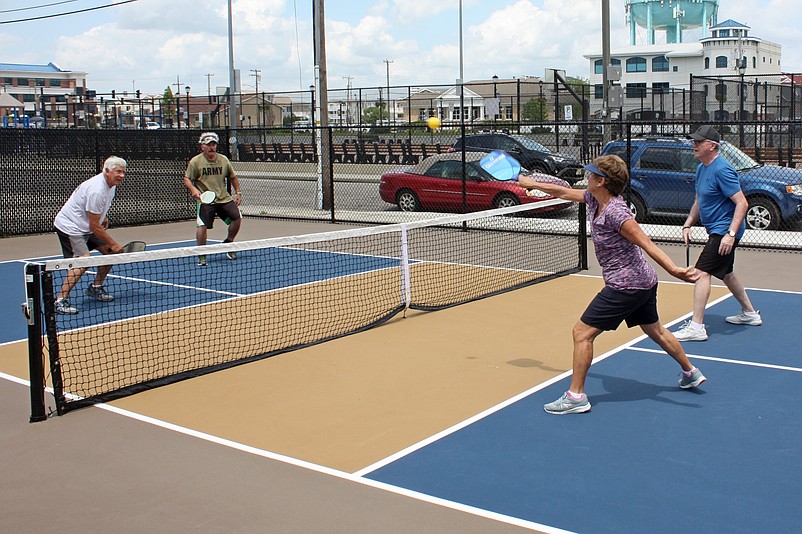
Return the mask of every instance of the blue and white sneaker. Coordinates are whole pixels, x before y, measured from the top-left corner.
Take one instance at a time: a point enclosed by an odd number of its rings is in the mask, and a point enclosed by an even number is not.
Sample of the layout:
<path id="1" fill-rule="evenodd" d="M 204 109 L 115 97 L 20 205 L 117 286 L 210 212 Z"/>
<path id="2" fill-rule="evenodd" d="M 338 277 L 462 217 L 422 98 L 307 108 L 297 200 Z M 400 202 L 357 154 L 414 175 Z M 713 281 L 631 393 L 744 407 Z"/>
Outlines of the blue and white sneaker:
<path id="1" fill-rule="evenodd" d="M 706 381 L 706 377 L 702 374 L 700 370 L 696 368 L 694 368 L 690 376 L 686 376 L 684 373 L 680 373 L 679 387 L 683 389 L 688 389 L 697 387 Z"/>
<path id="2" fill-rule="evenodd" d="M 583 413 L 591 410 L 591 405 L 586 395 L 583 394 L 582 399 L 577 400 L 572 398 L 566 391 L 560 398 L 553 402 L 544 405 L 544 409 L 547 413 L 560 415 L 564 414 Z"/>

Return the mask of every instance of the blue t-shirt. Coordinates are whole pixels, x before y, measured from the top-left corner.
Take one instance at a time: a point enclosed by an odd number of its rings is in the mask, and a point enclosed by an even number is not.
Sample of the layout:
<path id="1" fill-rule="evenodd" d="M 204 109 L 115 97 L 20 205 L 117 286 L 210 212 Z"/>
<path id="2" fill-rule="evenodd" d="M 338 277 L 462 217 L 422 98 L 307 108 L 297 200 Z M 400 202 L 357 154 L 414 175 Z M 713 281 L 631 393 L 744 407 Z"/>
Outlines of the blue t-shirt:
<path id="1" fill-rule="evenodd" d="M 700 164 L 696 171 L 696 191 L 700 215 L 700 221 L 709 234 L 727 235 L 734 215 L 735 203 L 729 198 L 741 190 L 739 177 L 736 171 L 724 157 L 719 155 L 708 165 Z M 736 238 L 741 238 L 745 229 L 745 222 L 742 222 L 736 234 Z"/>

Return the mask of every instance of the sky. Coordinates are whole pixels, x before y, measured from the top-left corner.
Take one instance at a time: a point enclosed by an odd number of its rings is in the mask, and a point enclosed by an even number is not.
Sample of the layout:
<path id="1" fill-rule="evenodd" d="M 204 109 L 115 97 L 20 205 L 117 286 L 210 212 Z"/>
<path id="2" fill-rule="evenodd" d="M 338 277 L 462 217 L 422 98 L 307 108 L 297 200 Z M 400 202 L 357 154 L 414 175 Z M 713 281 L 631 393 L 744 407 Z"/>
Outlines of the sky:
<path id="1" fill-rule="evenodd" d="M 460 25 L 460 0 L 324 0 L 328 89 L 386 86 L 388 73 L 391 86 L 453 84 L 460 76 L 460 47 L 464 81 L 531 76 L 543 77 L 546 69 L 562 69 L 569 76 L 589 78 L 589 64 L 582 54 L 601 53 L 601 0 L 463 0 Z M 141 90 L 146 95 L 162 94 L 167 86 L 190 86 L 192 94 L 204 95 L 229 84 L 228 13 L 226 0 L 12 0 L 0 0 L 0 63 L 46 64 L 52 62 L 64 70 L 87 72 L 87 87 L 100 92 Z M 259 91 L 280 92 L 307 90 L 314 80 L 312 0 L 232 0 L 234 66 L 240 70 L 242 90 L 253 91 L 258 81 Z M 719 0 L 718 22 L 731 19 L 751 26 L 751 35 L 783 45 L 782 63 L 784 72 L 802 72 L 802 11 L 797 0 Z M 630 40 L 622 0 L 610 0 L 611 49 L 627 46 Z M 83 12 L 62 16 L 12 23 L 8 22 L 74 11 Z M 114 4 L 104 9 L 89 9 Z"/>

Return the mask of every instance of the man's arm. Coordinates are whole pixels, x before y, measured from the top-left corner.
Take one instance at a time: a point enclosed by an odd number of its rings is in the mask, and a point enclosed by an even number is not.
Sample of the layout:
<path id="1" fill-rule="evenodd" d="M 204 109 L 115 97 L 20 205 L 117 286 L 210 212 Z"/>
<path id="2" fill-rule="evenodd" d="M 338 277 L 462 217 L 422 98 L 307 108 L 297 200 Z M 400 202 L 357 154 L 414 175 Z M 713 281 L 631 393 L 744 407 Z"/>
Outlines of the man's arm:
<path id="1" fill-rule="evenodd" d="M 233 189 L 232 193 L 234 197 L 235 203 L 239 206 L 242 198 L 240 186 L 238 179 L 234 171 L 232 166 L 230 173 L 229 180 L 231 185 Z"/>
<path id="2" fill-rule="evenodd" d="M 106 229 L 106 221 L 102 221 L 99 214 L 88 212 L 88 216 L 91 233 L 107 244 L 109 253 L 122 253 L 124 248 L 113 239 Z"/>
<path id="3" fill-rule="evenodd" d="M 696 196 L 693 204 L 691 208 L 688 216 L 683 226 L 682 232 L 685 244 L 689 243 L 691 228 L 695 222 L 700 219 L 699 211 L 698 196 Z"/>
<path id="4" fill-rule="evenodd" d="M 730 233 L 735 234 L 739 231 L 748 210 L 748 201 L 742 191 L 739 191 L 729 197 L 735 204 L 735 209 L 733 214 L 733 218 L 728 229 L 730 231 L 722 237 L 719 248 L 719 255 L 727 255 L 734 249 L 735 238 Z"/>
<path id="5" fill-rule="evenodd" d="M 194 185 L 192 180 L 188 176 L 184 176 L 183 180 L 184 186 L 188 189 L 191 196 L 196 200 L 200 201 L 200 192 Z"/>

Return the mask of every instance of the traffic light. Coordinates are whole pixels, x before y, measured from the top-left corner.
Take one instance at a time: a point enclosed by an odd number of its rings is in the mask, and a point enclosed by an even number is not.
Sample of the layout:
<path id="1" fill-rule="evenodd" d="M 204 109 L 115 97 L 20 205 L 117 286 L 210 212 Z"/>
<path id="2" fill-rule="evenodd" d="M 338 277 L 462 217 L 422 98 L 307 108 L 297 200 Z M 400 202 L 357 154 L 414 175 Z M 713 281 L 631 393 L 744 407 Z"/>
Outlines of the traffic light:
<path id="1" fill-rule="evenodd" d="M 140 90 L 136 90 L 136 98 L 139 99 L 140 97 Z"/>
<path id="2" fill-rule="evenodd" d="M 111 93 L 111 98 L 114 99 L 115 97 L 115 90 L 112 90 Z"/>

